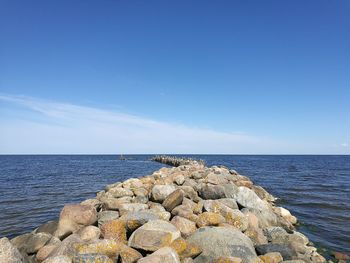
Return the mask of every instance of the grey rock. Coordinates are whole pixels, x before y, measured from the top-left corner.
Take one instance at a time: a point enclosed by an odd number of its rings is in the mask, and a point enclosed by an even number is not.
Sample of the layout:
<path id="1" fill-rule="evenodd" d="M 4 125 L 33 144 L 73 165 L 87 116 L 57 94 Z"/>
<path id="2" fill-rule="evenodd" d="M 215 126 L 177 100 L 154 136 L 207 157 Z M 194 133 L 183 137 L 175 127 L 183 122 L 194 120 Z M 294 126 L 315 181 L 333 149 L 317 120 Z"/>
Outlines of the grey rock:
<path id="1" fill-rule="evenodd" d="M 265 244 L 256 246 L 255 248 L 258 255 L 263 255 L 270 252 L 279 252 L 282 256 L 284 260 L 288 260 L 293 259 L 294 256 L 296 256 L 296 253 L 291 249 L 287 246 L 280 244 L 276 244 L 268 243 L 270 244 Z"/>
<path id="2" fill-rule="evenodd" d="M 21 254 L 15 246 L 5 237 L 0 239 L 0 262 L 13 263 L 22 263 L 24 260 L 23 256 Z"/>
<path id="3" fill-rule="evenodd" d="M 48 233 L 52 235 L 53 235 L 55 231 L 56 231 L 58 226 L 58 222 L 56 221 L 48 221 L 48 222 L 40 226 L 36 229 L 35 233 L 39 233 L 43 232 Z"/>
<path id="4" fill-rule="evenodd" d="M 206 200 L 213 200 L 223 198 L 225 197 L 224 187 L 220 185 L 206 185 L 200 189 L 200 197 Z"/>
<path id="5" fill-rule="evenodd" d="M 173 185 L 154 185 L 152 189 L 152 197 L 154 201 L 159 202 L 163 202 L 168 195 L 169 195 L 176 190 L 176 187 Z"/>
<path id="6" fill-rule="evenodd" d="M 285 229 L 284 229 L 281 227 L 268 227 L 263 230 L 265 237 L 266 235 L 267 240 L 273 243 L 284 243 L 288 238 L 288 234 Z"/>
<path id="7" fill-rule="evenodd" d="M 237 209 L 239 208 L 236 201 L 232 198 L 224 198 L 216 200 L 223 204 L 232 209 Z"/>
<path id="8" fill-rule="evenodd" d="M 135 203 L 129 203 L 124 204 L 121 204 L 119 207 L 119 211 L 121 215 L 125 214 L 129 212 L 135 212 L 148 209 L 148 205 L 147 204 Z"/>
<path id="9" fill-rule="evenodd" d="M 204 227 L 199 229 L 186 240 L 189 242 L 195 244 L 201 248 L 203 252 L 199 256 L 194 259 L 194 262 L 201 263 L 208 262 L 212 262 L 216 259 L 222 256 L 227 256 L 238 257 L 242 258 L 243 262 L 248 263 L 253 262 L 257 256 L 255 252 L 253 244 L 251 240 L 241 232 L 232 228 L 216 227 Z"/>
<path id="10" fill-rule="evenodd" d="M 241 187 L 238 187 L 238 190 L 236 198 L 237 203 L 244 207 L 256 209 L 261 211 L 264 210 L 268 209 L 268 207 L 266 203 L 257 196 L 255 192 L 248 188 L 243 186 L 239 186 Z"/>
<path id="11" fill-rule="evenodd" d="M 164 246 L 170 245 L 170 243 L 181 236 L 180 231 L 173 225 L 168 222 L 161 220 L 152 220 L 140 227 L 134 231 L 129 239 L 128 244 L 131 247 L 138 249 L 142 249 L 148 251 L 155 251 Z"/>
<path id="12" fill-rule="evenodd" d="M 38 233 L 31 236 L 27 241 L 27 243 L 25 247 L 26 249 L 25 248 L 26 253 L 30 254 L 35 253 L 42 247 L 46 244 L 48 243 L 52 236 L 51 234 L 42 232 L 44 233 Z"/>
<path id="13" fill-rule="evenodd" d="M 98 224 L 99 228 L 101 226 L 105 223 L 112 220 L 120 218 L 119 217 L 119 212 L 110 210 L 106 210 L 108 211 L 103 211 L 99 212 L 97 216 L 98 218 Z"/>

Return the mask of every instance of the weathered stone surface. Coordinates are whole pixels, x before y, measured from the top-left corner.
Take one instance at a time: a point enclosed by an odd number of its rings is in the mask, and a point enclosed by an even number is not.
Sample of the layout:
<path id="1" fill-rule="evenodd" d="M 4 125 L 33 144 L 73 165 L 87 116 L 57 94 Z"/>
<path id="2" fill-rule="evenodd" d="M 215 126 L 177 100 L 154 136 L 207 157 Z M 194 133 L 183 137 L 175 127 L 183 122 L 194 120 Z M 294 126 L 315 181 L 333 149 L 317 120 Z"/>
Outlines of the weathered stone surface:
<path id="1" fill-rule="evenodd" d="M 243 233 L 251 239 L 254 245 L 255 246 L 265 244 L 269 243 L 268 242 L 267 238 L 264 235 L 262 230 L 263 229 L 250 227 Z"/>
<path id="2" fill-rule="evenodd" d="M 53 235 L 55 231 L 56 231 L 58 226 L 58 222 L 56 221 L 48 221 L 48 222 L 42 225 L 35 230 L 35 233 L 39 233 L 43 232 L 48 233 L 52 235 Z"/>
<path id="3" fill-rule="evenodd" d="M 142 254 L 136 250 L 125 245 L 121 246 L 120 256 L 122 261 L 122 263 L 134 263 L 138 261 L 138 260 L 142 258 Z"/>
<path id="4" fill-rule="evenodd" d="M 132 199 L 131 197 L 127 196 L 128 197 L 116 198 L 110 198 L 112 197 L 107 198 L 103 198 L 102 201 L 105 208 L 105 209 L 110 210 L 118 210 L 121 204 L 130 203 L 131 203 Z"/>
<path id="5" fill-rule="evenodd" d="M 27 241 L 25 248 L 26 253 L 30 254 L 35 253 L 46 244 L 48 243 L 52 236 L 51 234 L 47 233 L 36 233 L 38 234 L 33 234 Z"/>
<path id="6" fill-rule="evenodd" d="M 68 219 L 76 223 L 81 225 L 85 225 L 85 226 L 94 224 L 97 220 L 97 213 L 95 208 L 90 206 L 77 204 L 72 204 L 74 205 L 65 205 L 60 214 L 60 220 L 64 219 Z"/>
<path id="7" fill-rule="evenodd" d="M 99 238 L 101 234 L 101 230 L 97 227 L 93 226 L 87 226 L 80 230 L 79 230 L 77 234 L 79 234 L 80 238 L 84 241 L 90 241 L 95 240 Z"/>
<path id="8" fill-rule="evenodd" d="M 241 212 L 245 214 L 251 213 L 255 215 L 258 219 L 259 223 L 259 227 L 263 229 L 268 227 L 275 226 L 279 226 L 281 225 L 276 214 L 271 211 L 270 209 L 262 210 L 262 211 L 257 209 L 249 208 L 244 208 L 240 210 L 242 211 Z"/>
<path id="9" fill-rule="evenodd" d="M 43 263 L 72 263 L 72 261 L 69 256 L 59 255 L 61 256 L 56 256 L 47 258 Z"/>
<path id="10" fill-rule="evenodd" d="M 38 251 L 36 255 L 36 259 L 39 263 L 45 260 L 52 252 L 52 251 L 58 247 L 58 245 L 46 245 L 44 246 L 38 250 Z"/>
<path id="11" fill-rule="evenodd" d="M 15 246 L 5 237 L 0 239 L 0 262 L 13 263 L 21 263 L 24 261 L 23 257 Z"/>
<path id="12" fill-rule="evenodd" d="M 77 254 L 79 255 L 74 255 L 72 263 L 113 263 L 115 262 L 105 255 L 101 254 Z"/>
<path id="13" fill-rule="evenodd" d="M 182 217 L 178 216 L 174 216 L 171 221 L 171 222 L 181 233 L 182 237 L 186 238 L 196 231 L 196 223 L 192 221 Z"/>
<path id="14" fill-rule="evenodd" d="M 183 186 L 179 186 L 179 190 L 180 188 L 184 193 L 184 197 L 188 198 L 193 201 L 196 202 L 198 202 L 200 200 L 198 194 L 196 190 L 194 190 L 194 188 L 190 186 L 182 185 Z"/>
<path id="15" fill-rule="evenodd" d="M 184 205 L 181 205 L 176 207 L 172 210 L 171 214 L 175 216 L 180 216 L 195 222 L 198 218 L 198 216 L 193 213 L 192 209 L 188 206 Z"/>
<path id="16" fill-rule="evenodd" d="M 246 217 L 240 210 L 237 209 L 226 212 L 224 217 L 226 222 L 231 225 L 242 231 L 244 231 L 247 229 L 248 225 L 248 221 Z"/>
<path id="17" fill-rule="evenodd" d="M 270 244 L 259 245 L 255 247 L 256 251 L 259 254 L 257 255 L 262 255 L 266 254 L 270 252 L 279 252 L 282 256 L 284 260 L 288 260 L 293 259 L 293 256 L 296 256 L 296 253 L 287 246 L 279 244 L 274 244 L 268 243 Z"/>
<path id="18" fill-rule="evenodd" d="M 129 239 L 128 246 L 138 249 L 142 249 L 148 251 L 155 251 L 161 247 L 170 245 L 174 240 L 181 236 L 180 231 L 173 225 L 165 221 L 161 220 L 152 220 L 142 226 L 133 232 Z"/>
<path id="19" fill-rule="evenodd" d="M 218 199 L 217 201 L 232 209 L 237 209 L 239 208 L 236 201 L 234 200 L 236 199 L 230 198 L 220 198 L 222 199 Z"/>
<path id="20" fill-rule="evenodd" d="M 92 198 L 94 199 L 89 199 L 85 200 L 80 203 L 82 205 L 86 205 L 94 207 L 96 210 L 100 209 L 102 205 L 102 202 L 96 198 Z"/>
<path id="21" fill-rule="evenodd" d="M 131 204 L 126 203 L 125 204 L 121 204 L 119 207 L 119 211 L 121 215 L 123 215 L 129 212 L 135 212 L 148 209 L 148 205 L 147 204 L 137 203 L 129 203 Z"/>
<path id="22" fill-rule="evenodd" d="M 95 208 L 87 205 L 74 204 L 72 205 L 65 205 L 61 212 L 57 230 L 55 231 L 54 235 L 62 239 L 68 235 L 74 232 L 83 226 L 93 225 L 97 220 L 97 213 Z"/>
<path id="23" fill-rule="evenodd" d="M 33 233 L 25 233 L 27 234 L 20 235 L 12 239 L 11 238 L 11 242 L 17 249 L 21 251 L 25 251 L 26 250 L 25 246 L 26 247 L 28 239 L 34 235 Z"/>
<path id="24" fill-rule="evenodd" d="M 117 198 L 128 196 L 133 196 L 134 194 L 132 193 L 134 192 L 129 189 L 124 188 L 120 187 L 114 187 L 116 188 L 111 188 L 108 192 L 112 197 Z"/>
<path id="25" fill-rule="evenodd" d="M 120 219 L 125 221 L 128 230 L 133 231 L 139 227 L 143 225 L 149 221 L 152 220 L 162 219 L 160 214 L 158 213 L 163 213 L 158 211 L 144 210 L 145 211 L 134 212 L 130 212 L 125 215 L 123 215 Z"/>
<path id="26" fill-rule="evenodd" d="M 205 212 L 199 215 L 197 220 L 196 223 L 198 227 L 211 226 L 216 226 L 220 224 L 225 222 L 225 218 L 219 214 L 217 213 L 207 212 Z"/>
<path id="27" fill-rule="evenodd" d="M 73 249 L 74 244 L 78 243 L 82 241 L 79 235 L 77 234 L 73 234 L 69 236 L 62 241 L 61 244 L 52 251 L 49 256 L 52 257 L 66 255 L 72 257 L 74 254 L 75 253 L 74 248 Z"/>
<path id="28" fill-rule="evenodd" d="M 200 191 L 200 197 L 206 200 L 213 200 L 223 198 L 225 197 L 225 194 L 224 187 L 220 185 L 205 185 Z"/>
<path id="29" fill-rule="evenodd" d="M 102 240 L 98 240 L 92 243 L 76 243 L 73 247 L 76 253 L 83 254 L 101 254 L 106 255 L 111 258 L 116 258 L 119 256 L 120 250 L 120 245 L 123 244 L 112 239 L 104 239 Z"/>
<path id="30" fill-rule="evenodd" d="M 289 235 L 286 231 L 286 230 L 281 227 L 268 227 L 264 229 L 264 234 L 267 238 L 267 240 L 273 243 L 285 243 L 288 238 L 288 234 Z"/>
<path id="31" fill-rule="evenodd" d="M 268 209 L 267 204 L 257 196 L 255 192 L 248 188 L 243 186 L 240 186 L 239 188 L 238 186 L 238 190 L 236 198 L 237 203 L 244 207 L 256 209 L 262 211 L 260 210 L 264 210 Z"/>
<path id="32" fill-rule="evenodd" d="M 162 204 L 164 208 L 168 211 L 172 211 L 174 208 L 182 203 L 184 195 L 182 190 L 178 189 L 179 190 L 176 190 L 166 197 Z"/>
<path id="33" fill-rule="evenodd" d="M 112 220 L 107 222 L 101 226 L 101 233 L 104 239 L 112 239 L 119 242 L 126 243 L 127 239 L 126 232 L 126 225 L 125 221 L 117 219 L 116 220 Z"/>
<path id="34" fill-rule="evenodd" d="M 260 259 L 265 263 L 279 263 L 283 261 L 283 259 L 282 255 L 278 252 L 270 252 L 264 255 L 259 256 Z"/>
<path id="35" fill-rule="evenodd" d="M 176 190 L 176 187 L 173 185 L 154 185 L 154 186 L 152 189 L 152 196 L 153 200 L 159 202 L 163 202 L 168 195 L 169 195 Z"/>
<path id="36" fill-rule="evenodd" d="M 169 247 L 165 247 L 161 248 L 155 252 L 148 256 L 139 260 L 138 263 L 180 263 L 180 259 L 175 250 Z"/>
<path id="37" fill-rule="evenodd" d="M 248 263 L 252 261 L 257 257 L 252 243 L 250 239 L 238 230 L 233 229 L 229 228 L 219 227 L 205 227 L 199 229 L 187 239 L 190 242 L 197 245 L 201 248 L 203 252 L 198 256 L 194 260 L 194 262 L 211 262 L 218 258 L 222 256 L 230 256 L 242 258 L 243 262 Z"/>
<path id="38" fill-rule="evenodd" d="M 202 251 L 199 246 L 196 245 L 188 242 L 184 239 L 182 238 L 178 238 L 172 242 L 169 247 L 173 248 L 177 253 L 179 256 L 181 260 L 185 258 L 191 257 L 191 258 L 196 256 L 200 254 Z"/>
<path id="39" fill-rule="evenodd" d="M 131 178 L 129 179 L 128 179 L 121 184 L 124 186 L 122 187 L 131 189 L 143 187 L 143 184 L 141 180 L 137 178 Z"/>
<path id="40" fill-rule="evenodd" d="M 119 217 L 119 212 L 110 210 L 106 210 L 108 211 L 103 211 L 99 212 L 97 216 L 98 220 L 98 225 L 99 227 L 105 223 L 111 220 L 118 219 Z"/>

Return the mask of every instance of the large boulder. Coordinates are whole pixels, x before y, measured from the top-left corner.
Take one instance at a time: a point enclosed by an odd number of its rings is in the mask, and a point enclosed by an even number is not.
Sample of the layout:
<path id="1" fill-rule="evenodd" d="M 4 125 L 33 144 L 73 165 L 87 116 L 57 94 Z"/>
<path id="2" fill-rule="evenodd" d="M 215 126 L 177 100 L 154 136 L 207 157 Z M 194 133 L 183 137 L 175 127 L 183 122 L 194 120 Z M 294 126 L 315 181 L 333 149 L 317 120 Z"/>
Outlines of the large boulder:
<path id="1" fill-rule="evenodd" d="M 0 262 L 13 263 L 20 263 L 24 262 L 24 261 L 23 257 L 15 246 L 11 244 L 11 242 L 5 237 L 0 239 Z"/>
<path id="2" fill-rule="evenodd" d="M 222 256 L 229 256 L 242 258 L 243 262 L 247 263 L 254 262 L 257 257 L 252 241 L 246 236 L 241 232 L 232 228 L 216 227 L 204 227 L 199 229 L 193 234 L 188 238 L 188 241 L 199 246 L 203 252 L 199 256 L 194 259 L 194 262 L 201 263 L 208 262 L 212 262 L 216 259 Z"/>
<path id="3" fill-rule="evenodd" d="M 176 190 L 176 186 L 172 185 L 154 185 L 154 186 L 152 189 L 152 197 L 154 201 L 159 202 L 163 202 L 168 195 L 169 195 Z"/>
<path id="4" fill-rule="evenodd" d="M 260 199 L 254 191 L 246 187 L 242 186 L 238 187 L 238 190 L 236 198 L 237 203 L 244 207 L 256 209 L 261 211 L 264 210 L 268 209 L 268 207 L 267 203 Z"/>
<path id="5" fill-rule="evenodd" d="M 158 250 L 150 255 L 137 261 L 139 263 L 180 263 L 180 260 L 178 255 L 175 250 L 169 247 L 163 247 Z"/>
<path id="6" fill-rule="evenodd" d="M 180 232 L 175 226 L 168 222 L 161 220 L 152 220 L 142 226 L 133 232 L 129 239 L 128 246 L 138 249 L 142 249 L 148 251 L 155 251 L 161 247 L 170 245 L 174 240 L 181 236 Z"/>
<path id="7" fill-rule="evenodd" d="M 65 205 L 60 214 L 60 220 L 64 219 L 68 219 L 80 225 L 84 225 L 86 226 L 94 224 L 97 220 L 97 213 L 95 208 L 91 206 L 85 205 L 75 204 L 71 204 L 73 205 Z"/>
<path id="8" fill-rule="evenodd" d="M 98 227 L 94 226 L 87 226 L 77 232 L 78 235 L 79 233 L 80 238 L 84 241 L 92 241 L 98 239 L 99 239 L 100 235 L 101 235 L 101 231 Z"/>
<path id="9" fill-rule="evenodd" d="M 41 233 L 33 234 L 27 241 L 26 248 L 25 250 L 27 254 L 31 254 L 35 253 L 41 248 L 48 243 L 52 236 L 52 235 L 48 233 L 43 232 Z"/>
<path id="10" fill-rule="evenodd" d="M 129 203 L 131 204 L 126 203 L 125 204 L 121 204 L 119 207 L 119 211 L 121 215 L 123 215 L 129 212 L 137 212 L 139 211 L 148 209 L 148 205 L 147 204 L 139 203 Z"/>
<path id="11" fill-rule="evenodd" d="M 61 212 L 57 230 L 55 231 L 54 235 L 62 239 L 84 226 L 93 225 L 97 220 L 97 214 L 96 210 L 93 206 L 77 204 L 71 205 L 65 205 Z"/>
<path id="12" fill-rule="evenodd" d="M 38 227 L 35 231 L 35 233 L 39 233 L 43 232 L 48 233 L 52 235 L 53 235 L 55 231 L 56 231 L 58 226 L 58 222 L 56 221 L 48 221 L 48 222 Z"/>
<path id="13" fill-rule="evenodd" d="M 161 212 L 149 210 L 143 210 L 145 211 L 134 212 L 130 212 L 122 216 L 120 219 L 125 221 L 128 230 L 133 231 L 146 223 L 151 220 L 154 220 L 161 219 L 161 215 L 158 213 L 163 213 Z"/>
<path id="14" fill-rule="evenodd" d="M 116 241 L 123 242 L 121 243 L 126 243 L 127 239 L 126 232 L 126 225 L 125 221 L 117 219 L 118 220 L 115 220 L 109 221 L 102 225 L 101 228 L 101 233 L 104 239 L 113 239 Z"/>
<path id="15" fill-rule="evenodd" d="M 206 185 L 200 189 L 200 197 L 206 200 L 213 200 L 223 198 L 225 197 L 225 191 L 223 186 L 219 185 Z"/>
<path id="16" fill-rule="evenodd" d="M 279 252 L 282 256 L 284 260 L 288 260 L 295 259 L 292 257 L 296 256 L 296 253 L 289 247 L 285 245 L 279 244 L 275 244 L 269 243 L 267 244 L 259 245 L 255 247 L 256 251 L 259 255 L 263 255 L 272 252 Z"/>
<path id="17" fill-rule="evenodd" d="M 179 216 L 174 216 L 171 221 L 172 224 L 179 230 L 180 230 L 182 237 L 186 238 L 196 231 L 196 223 L 183 217 Z"/>
<path id="18" fill-rule="evenodd" d="M 183 192 L 181 189 L 177 189 L 179 190 L 176 190 L 166 197 L 162 204 L 164 208 L 168 211 L 172 211 L 174 208 L 182 203 L 184 195 L 183 196 Z"/>

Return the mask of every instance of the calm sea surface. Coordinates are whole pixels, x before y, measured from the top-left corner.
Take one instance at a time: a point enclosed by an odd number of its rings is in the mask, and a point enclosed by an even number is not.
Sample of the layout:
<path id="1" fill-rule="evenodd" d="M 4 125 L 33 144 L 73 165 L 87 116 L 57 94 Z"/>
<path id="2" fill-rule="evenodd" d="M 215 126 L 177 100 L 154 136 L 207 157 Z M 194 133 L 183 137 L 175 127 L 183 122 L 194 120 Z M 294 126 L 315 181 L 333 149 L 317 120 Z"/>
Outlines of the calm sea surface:
<path id="1" fill-rule="evenodd" d="M 149 161 L 151 156 L 145 155 L 128 156 L 132 160 L 120 161 L 117 155 L 42 155 L 10 156 L 0 155 L 0 237 L 5 236 L 12 237 L 32 230 L 39 225 L 49 220 L 57 219 L 60 211 L 64 204 L 79 202 L 94 196 L 96 192 L 103 189 L 105 185 L 130 178 L 150 174 L 164 165 Z M 231 155 L 196 155 L 191 157 L 204 159 L 208 165 L 224 165 L 250 177 L 255 183 L 264 187 L 271 193 L 280 199 L 278 204 L 287 208 L 298 218 L 301 223 L 299 230 L 307 235 L 316 245 L 327 249 L 350 253 L 350 156 L 275 156 Z"/>

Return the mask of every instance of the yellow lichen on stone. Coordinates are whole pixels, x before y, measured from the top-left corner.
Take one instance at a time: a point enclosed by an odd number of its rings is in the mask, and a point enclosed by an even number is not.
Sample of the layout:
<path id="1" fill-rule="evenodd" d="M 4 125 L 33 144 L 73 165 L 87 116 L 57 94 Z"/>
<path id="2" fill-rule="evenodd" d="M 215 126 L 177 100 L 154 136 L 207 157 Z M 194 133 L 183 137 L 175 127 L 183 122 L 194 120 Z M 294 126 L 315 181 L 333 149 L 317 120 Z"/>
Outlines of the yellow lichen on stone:
<path id="1" fill-rule="evenodd" d="M 236 228 L 240 229 L 243 225 L 242 221 L 241 223 L 241 218 L 239 217 L 235 217 L 234 214 L 230 213 L 228 213 L 225 215 L 225 219 L 227 223 L 235 227 Z"/>
<path id="2" fill-rule="evenodd" d="M 112 220 L 107 222 L 101 226 L 101 232 L 104 239 L 114 239 L 115 241 L 119 241 L 125 243 L 127 242 L 126 229 L 126 224 L 124 220 L 120 220 L 118 219 L 116 220 Z"/>
<path id="3" fill-rule="evenodd" d="M 205 212 L 199 215 L 197 220 L 196 223 L 198 227 L 209 226 L 216 226 L 220 224 L 221 223 L 225 222 L 225 218 L 221 215 L 216 213 L 210 212 Z"/>
<path id="4" fill-rule="evenodd" d="M 201 253 L 202 252 L 200 248 L 197 246 L 193 244 L 189 243 L 189 242 L 182 238 L 178 238 L 171 243 L 170 247 L 174 249 L 177 252 L 181 259 L 191 257 L 193 257 Z"/>
<path id="5" fill-rule="evenodd" d="M 260 259 L 265 263 L 279 263 L 283 261 L 283 258 L 279 252 L 272 252 L 268 253 L 264 255 L 259 256 Z"/>
<path id="6" fill-rule="evenodd" d="M 107 240 L 102 240 L 95 243 L 85 244 L 87 243 L 78 243 L 74 244 L 74 247 L 78 254 L 86 254 L 93 253 L 106 255 L 109 257 L 114 257 L 118 255 L 120 250 L 120 247 L 117 242 L 111 239 Z"/>

